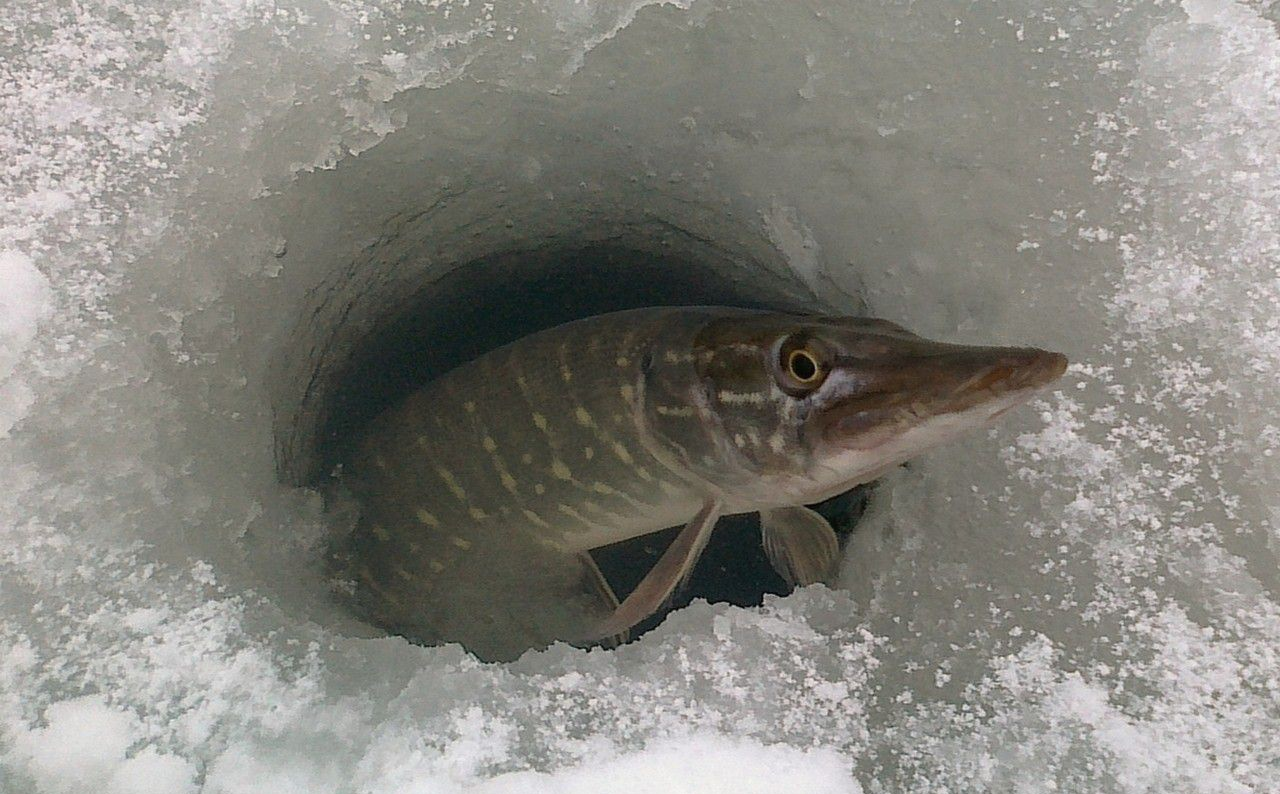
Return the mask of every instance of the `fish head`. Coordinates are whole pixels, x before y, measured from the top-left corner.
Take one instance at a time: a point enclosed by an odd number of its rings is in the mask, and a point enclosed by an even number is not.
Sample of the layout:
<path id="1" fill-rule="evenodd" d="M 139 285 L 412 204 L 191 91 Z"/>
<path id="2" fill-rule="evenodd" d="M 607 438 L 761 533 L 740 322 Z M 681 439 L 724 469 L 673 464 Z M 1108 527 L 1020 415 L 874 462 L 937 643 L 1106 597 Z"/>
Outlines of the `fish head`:
<path id="1" fill-rule="evenodd" d="M 740 505 L 817 502 L 875 477 L 918 454 L 988 424 L 1063 375 L 1068 362 L 1064 355 L 1031 347 L 995 347 L 952 344 L 925 339 L 890 321 L 865 318 L 756 314 L 712 319 L 693 339 L 691 399 L 698 405 L 704 436 L 692 442 L 682 461 L 705 481 L 722 484 Z"/>

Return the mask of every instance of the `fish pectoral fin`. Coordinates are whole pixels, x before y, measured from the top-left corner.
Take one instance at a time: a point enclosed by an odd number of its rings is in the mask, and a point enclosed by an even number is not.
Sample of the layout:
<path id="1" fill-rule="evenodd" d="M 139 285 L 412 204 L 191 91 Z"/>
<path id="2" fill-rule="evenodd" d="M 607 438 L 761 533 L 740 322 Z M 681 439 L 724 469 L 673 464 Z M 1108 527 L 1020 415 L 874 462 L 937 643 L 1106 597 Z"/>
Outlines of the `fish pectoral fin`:
<path id="1" fill-rule="evenodd" d="M 839 555 L 839 547 L 837 535 L 828 521 L 812 509 L 802 506 L 764 510 L 760 512 L 763 547 L 775 571 L 793 587 L 828 581 L 835 576 Z"/>
<path id="2" fill-rule="evenodd" d="M 619 601 L 612 587 L 601 571 L 590 552 L 583 552 L 578 555 L 583 567 L 584 578 L 587 588 L 601 599 L 607 607 L 611 614 L 617 610 L 620 605 Z M 607 648 L 613 648 L 626 643 L 629 639 L 629 632 L 625 629 L 617 633 L 592 639 Z"/>
<path id="3" fill-rule="evenodd" d="M 627 630 L 660 609 L 675 590 L 689 578 L 724 507 L 723 502 L 710 499 L 686 525 L 668 547 L 653 568 L 619 606 L 612 615 L 596 627 L 595 638 L 611 637 Z"/>

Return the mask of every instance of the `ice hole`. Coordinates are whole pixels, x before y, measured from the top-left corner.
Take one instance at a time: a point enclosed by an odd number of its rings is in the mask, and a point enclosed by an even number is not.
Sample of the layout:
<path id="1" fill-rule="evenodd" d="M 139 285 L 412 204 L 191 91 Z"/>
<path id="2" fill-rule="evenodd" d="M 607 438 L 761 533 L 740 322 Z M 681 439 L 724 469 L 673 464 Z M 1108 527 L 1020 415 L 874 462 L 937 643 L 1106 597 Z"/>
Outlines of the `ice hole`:
<path id="1" fill-rule="evenodd" d="M 344 500 L 340 479 L 343 461 L 374 417 L 437 377 L 487 351 L 534 332 L 572 320 L 621 309 L 667 305 L 723 305 L 810 312 L 820 307 L 796 296 L 804 291 L 800 283 L 783 290 L 786 279 L 763 265 L 744 261 L 704 244 L 694 254 L 591 244 L 497 253 L 457 267 L 390 302 L 384 315 L 374 317 L 340 362 L 327 365 L 336 371 L 326 392 L 314 396 L 317 406 L 316 438 L 302 443 L 315 454 L 310 483 L 327 491 L 334 511 L 358 509 Z M 786 594 L 790 589 L 769 565 L 760 543 L 758 517 L 747 515 L 724 517 L 692 579 L 667 608 L 631 632 L 634 639 L 661 623 L 666 614 L 697 599 L 746 606 L 759 605 L 766 594 Z M 654 564 L 678 529 L 674 528 L 602 548 L 593 555 L 618 596 L 623 599 Z M 846 537 L 864 509 L 870 488 L 864 487 L 824 502 L 819 508 Z M 347 538 L 335 537 L 330 562 L 342 556 Z M 341 584 L 334 590 L 342 601 Z"/>

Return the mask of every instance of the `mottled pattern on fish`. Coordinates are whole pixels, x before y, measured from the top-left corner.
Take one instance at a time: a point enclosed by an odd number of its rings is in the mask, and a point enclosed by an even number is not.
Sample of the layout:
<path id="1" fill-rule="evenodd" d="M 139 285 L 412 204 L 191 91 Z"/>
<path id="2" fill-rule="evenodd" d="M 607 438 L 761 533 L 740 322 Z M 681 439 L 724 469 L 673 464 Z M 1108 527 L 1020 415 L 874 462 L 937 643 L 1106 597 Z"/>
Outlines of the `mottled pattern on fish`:
<path id="1" fill-rule="evenodd" d="M 527 631 L 530 646 L 573 635 L 611 606 L 590 593 L 594 569 L 582 551 L 690 521 L 653 573 L 600 630 L 618 632 L 655 607 L 688 572 L 717 517 L 724 512 L 762 511 L 766 549 L 778 570 L 795 583 L 818 581 L 830 571 L 837 553 L 829 524 L 801 506 L 834 495 L 1026 398 L 1024 393 L 1061 375 L 1065 359 L 1032 349 L 966 347 L 930 342 L 885 321 L 769 314 L 717 307 L 643 309 L 593 317 L 528 336 L 449 372 L 373 422 L 359 453 L 348 465 L 350 487 L 363 504 L 353 567 L 361 602 L 373 622 L 424 641 L 460 640 L 473 650 L 487 642 L 486 631 Z"/>
<path id="2" fill-rule="evenodd" d="M 580 562 L 562 556 L 685 522 L 703 500 L 688 482 L 653 456 L 637 429 L 643 366 L 658 358 L 688 353 L 664 348 L 657 340 L 663 335 L 680 340 L 682 327 L 697 328 L 707 316 L 663 310 L 642 310 L 598 317 L 543 332 L 491 352 L 441 377 L 375 422 L 357 459 L 352 462 L 352 487 L 363 503 L 359 558 L 355 571 L 365 604 L 378 622 L 420 636 L 428 626 L 453 622 L 437 613 L 447 607 L 431 591 L 449 586 L 451 599 L 476 576 L 491 582 L 493 570 L 503 565 L 484 554 L 497 548 L 504 557 L 543 554 L 542 573 L 560 566 L 552 593 L 579 590 Z M 674 403 L 662 411 L 676 417 L 688 409 Z"/>

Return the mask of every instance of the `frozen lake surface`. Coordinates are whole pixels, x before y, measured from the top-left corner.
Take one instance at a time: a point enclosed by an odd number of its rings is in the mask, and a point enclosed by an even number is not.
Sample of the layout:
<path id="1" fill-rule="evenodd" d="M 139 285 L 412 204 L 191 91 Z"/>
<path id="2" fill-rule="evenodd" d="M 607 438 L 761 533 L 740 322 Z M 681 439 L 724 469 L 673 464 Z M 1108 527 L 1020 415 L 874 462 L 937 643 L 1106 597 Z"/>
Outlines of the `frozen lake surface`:
<path id="1" fill-rule="evenodd" d="M 1275 792 L 1280 790 L 1280 18 L 1274 2 L 880 2 L 304 0 L 171 0 L 167 2 L 20 0 L 0 7 L 0 788 L 6 792 L 1045 792 Z M 557 646 L 507 665 L 483 665 L 456 647 L 420 648 L 363 627 L 328 597 L 321 557 L 339 522 L 315 490 L 361 344 L 395 317 L 447 317 L 466 297 L 585 250 L 655 261 L 654 272 L 749 296 L 884 316 L 932 338 L 1057 348 L 1076 362 L 1058 388 L 985 435 L 930 454 L 883 484 L 848 550 L 838 589 L 812 587 L 754 609 L 696 603 L 616 653 Z"/>

